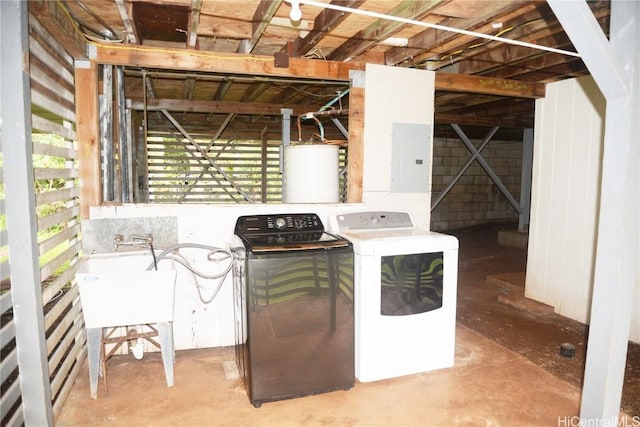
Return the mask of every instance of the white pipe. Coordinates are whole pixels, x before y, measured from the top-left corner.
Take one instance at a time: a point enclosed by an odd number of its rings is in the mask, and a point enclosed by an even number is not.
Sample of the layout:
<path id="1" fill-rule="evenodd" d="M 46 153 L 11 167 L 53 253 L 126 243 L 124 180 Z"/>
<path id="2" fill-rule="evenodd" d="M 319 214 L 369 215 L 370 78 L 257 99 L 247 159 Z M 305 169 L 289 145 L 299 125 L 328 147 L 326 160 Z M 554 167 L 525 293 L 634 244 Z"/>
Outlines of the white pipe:
<path id="1" fill-rule="evenodd" d="M 531 43 L 484 34 L 466 30 L 454 28 L 436 24 L 414 20 L 406 18 L 383 14 L 375 12 L 341 6 L 333 4 L 319 2 L 312 0 L 299 0 L 299 3 L 302 4 L 335 10 L 343 12 L 352 13 L 371 17 L 379 19 L 383 19 L 400 22 L 407 24 L 454 32 L 466 35 L 487 39 L 530 48 L 571 56 L 580 57 L 580 53 L 538 45 Z"/>

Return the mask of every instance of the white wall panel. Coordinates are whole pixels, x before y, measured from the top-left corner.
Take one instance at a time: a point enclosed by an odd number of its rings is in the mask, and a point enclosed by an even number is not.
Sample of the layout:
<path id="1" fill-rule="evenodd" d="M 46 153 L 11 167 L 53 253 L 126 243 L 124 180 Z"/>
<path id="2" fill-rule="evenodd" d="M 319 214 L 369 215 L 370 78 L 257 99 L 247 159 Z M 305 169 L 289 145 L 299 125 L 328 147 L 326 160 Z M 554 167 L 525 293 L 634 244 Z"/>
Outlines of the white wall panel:
<path id="1" fill-rule="evenodd" d="M 435 73 L 431 71 L 367 64 L 365 73 L 365 108 L 363 176 L 363 201 L 374 205 L 380 209 L 391 209 L 411 212 L 418 225 L 429 227 L 430 221 L 432 160 Z M 410 193 L 392 191 L 393 135 L 394 124 L 428 125 L 429 163 L 424 171 L 428 192 Z"/>
<path id="2" fill-rule="evenodd" d="M 536 101 L 536 113 L 532 194 L 532 207 L 527 271 L 526 296 L 553 306 L 556 312 L 570 318 L 587 323 L 589 315 L 595 253 L 603 129 L 603 122 L 605 101 L 590 76 L 547 85 L 546 98 Z"/>

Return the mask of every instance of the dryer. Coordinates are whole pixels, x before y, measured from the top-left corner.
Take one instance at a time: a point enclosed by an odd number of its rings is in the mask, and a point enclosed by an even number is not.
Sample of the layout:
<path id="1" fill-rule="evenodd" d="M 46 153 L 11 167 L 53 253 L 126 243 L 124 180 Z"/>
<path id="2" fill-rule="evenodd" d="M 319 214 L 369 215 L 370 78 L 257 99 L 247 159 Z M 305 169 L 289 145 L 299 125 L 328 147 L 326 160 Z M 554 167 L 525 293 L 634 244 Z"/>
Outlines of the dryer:
<path id="1" fill-rule="evenodd" d="M 330 229 L 352 242 L 354 253 L 355 356 L 355 376 L 361 383 L 412 374 L 454 366 L 458 258 L 458 241 L 456 237 L 415 227 L 409 212 L 369 211 L 339 214 L 329 218 Z"/>

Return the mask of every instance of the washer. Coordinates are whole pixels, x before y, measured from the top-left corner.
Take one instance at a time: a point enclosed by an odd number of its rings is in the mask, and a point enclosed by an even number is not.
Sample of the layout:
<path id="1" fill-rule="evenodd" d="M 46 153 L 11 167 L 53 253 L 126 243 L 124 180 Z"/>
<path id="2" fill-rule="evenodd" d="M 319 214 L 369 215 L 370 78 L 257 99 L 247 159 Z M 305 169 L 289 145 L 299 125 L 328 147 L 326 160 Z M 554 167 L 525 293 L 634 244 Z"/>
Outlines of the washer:
<path id="1" fill-rule="evenodd" d="M 236 344 L 236 361 L 245 384 L 250 402 L 257 407 L 266 402 L 338 390 L 349 390 L 354 384 L 353 248 L 349 241 L 340 236 L 325 232 L 322 222 L 315 213 L 242 216 L 238 218 L 235 229 L 234 298 Z"/>
<path id="2" fill-rule="evenodd" d="M 416 227 L 410 215 L 405 212 L 371 211 L 339 214 L 329 218 L 330 229 L 352 242 L 354 251 L 355 355 L 355 376 L 362 383 L 449 367 L 454 364 L 458 255 L 459 244 L 456 237 L 430 231 Z"/>

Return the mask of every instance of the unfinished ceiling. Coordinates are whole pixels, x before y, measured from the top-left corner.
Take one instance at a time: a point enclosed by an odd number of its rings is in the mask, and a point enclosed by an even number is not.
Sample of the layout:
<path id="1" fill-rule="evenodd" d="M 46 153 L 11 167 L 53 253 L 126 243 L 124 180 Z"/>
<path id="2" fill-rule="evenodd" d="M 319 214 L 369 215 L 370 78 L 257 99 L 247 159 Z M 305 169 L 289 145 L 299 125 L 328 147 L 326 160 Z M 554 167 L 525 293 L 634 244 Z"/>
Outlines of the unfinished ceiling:
<path id="1" fill-rule="evenodd" d="M 585 66 L 577 55 L 533 48 L 529 44 L 570 52 L 576 51 L 545 1 L 405 0 L 338 0 L 322 2 L 325 6 L 302 4 L 300 22 L 290 20 L 291 3 L 280 0 L 99 0 L 70 0 L 59 3 L 85 38 L 115 45 L 140 45 L 165 49 L 173 48 L 221 54 L 237 53 L 275 58 L 275 64 L 286 67 L 290 58 L 301 57 L 316 61 L 335 61 L 357 63 L 373 63 L 438 71 L 437 77 L 449 73 L 508 80 L 498 84 L 518 86 L 527 83 L 545 83 L 588 74 Z M 292 108 L 295 114 L 317 110 L 325 106 L 347 106 L 349 82 L 312 78 L 287 78 L 239 73 L 211 73 L 199 71 L 126 66 L 126 97 L 132 100 L 134 108 L 168 109 L 192 132 L 211 130 L 240 136 L 279 126 L 281 108 Z M 448 91 L 444 84 L 436 85 L 436 135 L 450 135 L 449 123 L 457 123 L 481 137 L 489 127 L 500 126 L 499 138 L 519 138 L 524 128 L 533 127 L 534 97 L 486 93 Z M 589 5 L 604 31 L 608 33 L 609 1 L 589 1 Z M 149 115 L 149 125 L 172 127 L 158 112 Z M 475 33 L 512 40 L 518 44 L 479 37 Z M 41 6 L 34 6 L 31 11 L 36 15 L 45 13 Z M 332 9 L 333 6 L 349 8 L 366 14 Z M 471 32 L 463 34 L 449 29 Z"/>

